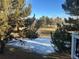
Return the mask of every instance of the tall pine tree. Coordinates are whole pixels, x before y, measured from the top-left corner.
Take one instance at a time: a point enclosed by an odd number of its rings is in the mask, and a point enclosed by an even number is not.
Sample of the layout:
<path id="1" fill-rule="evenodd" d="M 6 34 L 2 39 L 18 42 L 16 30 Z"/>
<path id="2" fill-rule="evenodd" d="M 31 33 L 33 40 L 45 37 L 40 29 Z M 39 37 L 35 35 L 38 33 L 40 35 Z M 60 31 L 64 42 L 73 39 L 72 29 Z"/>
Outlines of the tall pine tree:
<path id="1" fill-rule="evenodd" d="M 79 0 L 67 0 L 63 3 L 65 4 L 62 4 L 62 8 L 66 11 L 66 13 L 71 15 L 74 16 L 79 16 Z"/>

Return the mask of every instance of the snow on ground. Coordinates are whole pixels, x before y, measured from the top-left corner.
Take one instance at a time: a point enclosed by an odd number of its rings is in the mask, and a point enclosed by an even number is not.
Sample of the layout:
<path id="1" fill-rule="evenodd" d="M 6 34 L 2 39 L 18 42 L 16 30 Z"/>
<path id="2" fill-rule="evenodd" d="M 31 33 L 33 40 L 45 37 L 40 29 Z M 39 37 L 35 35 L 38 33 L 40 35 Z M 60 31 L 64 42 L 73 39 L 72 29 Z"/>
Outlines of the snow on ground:
<path id="1" fill-rule="evenodd" d="M 56 52 L 55 51 L 55 48 L 53 44 L 51 44 L 51 39 L 49 38 L 39 38 L 32 40 L 25 39 L 21 40 L 23 39 L 19 40 L 13 40 L 6 44 L 9 45 L 16 47 L 19 47 L 25 50 L 31 50 L 29 51 L 34 52 L 39 54 L 46 55 L 52 53 Z"/>

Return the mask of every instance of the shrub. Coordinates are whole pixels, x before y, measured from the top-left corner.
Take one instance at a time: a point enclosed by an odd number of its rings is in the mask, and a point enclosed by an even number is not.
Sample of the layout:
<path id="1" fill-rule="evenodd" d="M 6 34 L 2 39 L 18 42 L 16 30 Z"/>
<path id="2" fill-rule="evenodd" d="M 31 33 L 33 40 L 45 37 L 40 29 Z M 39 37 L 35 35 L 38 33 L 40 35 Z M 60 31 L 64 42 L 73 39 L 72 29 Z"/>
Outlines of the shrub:
<path id="1" fill-rule="evenodd" d="M 69 43 L 71 38 L 71 37 L 69 33 L 67 33 L 65 29 L 59 28 L 61 29 L 57 29 L 56 32 L 55 32 L 53 37 L 55 38 L 52 39 L 54 44 L 58 47 L 59 52 L 65 52 L 70 50 L 70 47 L 66 47 L 68 41 Z"/>
<path id="2" fill-rule="evenodd" d="M 35 32 L 31 30 L 28 30 L 26 33 L 26 37 L 32 39 L 38 38 L 38 33 Z"/>

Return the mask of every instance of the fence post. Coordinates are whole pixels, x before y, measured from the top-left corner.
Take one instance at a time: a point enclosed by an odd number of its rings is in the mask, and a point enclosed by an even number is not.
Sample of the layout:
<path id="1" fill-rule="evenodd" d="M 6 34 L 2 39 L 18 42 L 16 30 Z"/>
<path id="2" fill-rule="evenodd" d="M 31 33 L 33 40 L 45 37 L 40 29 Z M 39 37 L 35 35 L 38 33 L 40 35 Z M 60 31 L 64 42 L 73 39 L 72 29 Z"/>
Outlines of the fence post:
<path id="1" fill-rule="evenodd" d="M 76 40 L 75 35 L 78 35 L 78 33 L 74 32 L 72 34 L 72 40 L 71 51 L 71 59 L 74 59 L 76 52 L 75 54 L 76 48 Z"/>

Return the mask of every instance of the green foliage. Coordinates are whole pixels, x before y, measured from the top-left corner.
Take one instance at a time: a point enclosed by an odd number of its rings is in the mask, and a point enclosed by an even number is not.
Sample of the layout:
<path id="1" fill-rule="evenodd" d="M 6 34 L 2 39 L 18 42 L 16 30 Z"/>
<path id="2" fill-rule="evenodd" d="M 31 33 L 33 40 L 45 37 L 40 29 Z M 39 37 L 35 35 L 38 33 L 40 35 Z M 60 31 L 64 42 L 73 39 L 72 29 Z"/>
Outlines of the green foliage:
<path id="1" fill-rule="evenodd" d="M 62 4 L 62 8 L 67 12 L 65 13 L 71 14 L 69 15 L 79 16 L 79 0 L 66 0 L 64 4 Z"/>
<path id="2" fill-rule="evenodd" d="M 68 41 L 69 43 L 71 38 L 70 34 L 65 31 L 65 29 L 61 28 L 59 30 L 58 28 L 54 34 L 54 39 L 52 39 L 54 44 L 58 47 L 60 53 L 61 52 L 65 52 L 67 49 L 67 47 L 65 46 Z M 65 42 L 66 42 L 66 43 L 65 44 Z"/>
<path id="3" fill-rule="evenodd" d="M 28 7 L 23 8 L 22 11 L 21 15 L 25 17 L 29 16 L 31 14 L 32 6 L 33 5 L 29 4 Z"/>
<path id="4" fill-rule="evenodd" d="M 25 33 L 27 38 L 33 39 L 38 38 L 38 33 L 35 32 L 31 30 L 27 30 Z"/>
<path id="5" fill-rule="evenodd" d="M 64 21 L 70 25 L 66 25 L 63 27 L 69 31 L 78 31 L 79 29 L 79 23 L 78 19 L 71 18 L 69 17 L 68 19 L 64 19 L 66 20 Z"/>
<path id="6" fill-rule="evenodd" d="M 31 27 L 32 23 L 33 25 L 34 19 L 30 18 L 26 19 L 25 18 L 24 23 L 25 27 Z"/>
<path id="7" fill-rule="evenodd" d="M 0 40 L 2 38 L 3 39 L 10 36 L 11 33 L 15 31 L 20 35 L 18 36 L 23 36 L 24 34 L 24 29 L 22 30 L 18 29 L 21 28 L 29 27 L 28 26 L 28 24 L 26 24 L 27 26 L 25 26 L 25 22 L 24 23 L 25 19 L 24 18 L 30 15 L 32 7 L 32 6 L 33 5 L 29 4 L 26 6 L 24 2 L 26 0 L 13 0 L 10 2 L 11 7 L 8 7 L 9 10 L 5 11 L 7 9 L 5 8 L 3 7 L 5 7 L 6 6 L 1 7 L 4 8 L 4 10 L 3 8 L 1 11 L 4 11 L 2 12 L 6 15 L 3 15 L 1 14 L 0 16 L 5 16 L 1 19 L 0 20 Z M 7 2 L 4 1 L 0 3 L 6 2 L 5 3 L 6 4 L 10 3 L 9 2 Z M 16 28 L 18 30 L 13 30 Z M 8 12 L 8 13 L 7 14 L 7 12 Z M 26 28 L 26 29 L 27 29 L 28 28 Z"/>
<path id="8" fill-rule="evenodd" d="M 40 20 L 37 20 L 34 28 L 35 28 L 35 32 L 40 28 L 42 23 L 41 22 Z"/>
<path id="9" fill-rule="evenodd" d="M 24 28 L 27 29 L 29 25 L 30 25 L 30 23 L 24 19 L 26 17 L 30 15 L 32 6 L 31 5 L 30 3 L 27 7 L 24 2 L 19 6 L 18 2 L 19 4 L 19 1 L 17 0 L 13 2 L 17 2 L 15 7 L 15 4 L 11 3 L 13 4 L 12 8 L 13 7 L 11 10 L 13 11 L 11 12 L 15 11 L 13 12 L 15 13 L 10 13 L 10 15 L 8 15 L 8 20 L 9 24 L 13 30 L 14 32 L 14 28 L 18 29 L 16 30 L 19 35 L 19 36 L 24 37 L 25 36 L 24 31 L 24 29 L 20 30 L 19 28 Z M 29 24 L 26 24 L 26 22 L 29 23 Z M 9 31 L 8 30 L 8 32 L 9 32 Z M 11 33 L 11 32 L 10 31 L 10 33 Z M 26 27 L 27 27 L 27 28 L 26 28 Z"/>
<path id="10" fill-rule="evenodd" d="M 39 28 L 41 24 L 39 21 L 40 20 L 36 20 L 35 15 L 34 13 L 34 16 L 31 18 L 27 18 L 24 22 L 26 28 L 28 28 L 24 30 L 25 34 L 27 38 L 37 38 L 38 37 L 38 33 L 35 32 L 39 29 Z"/>

